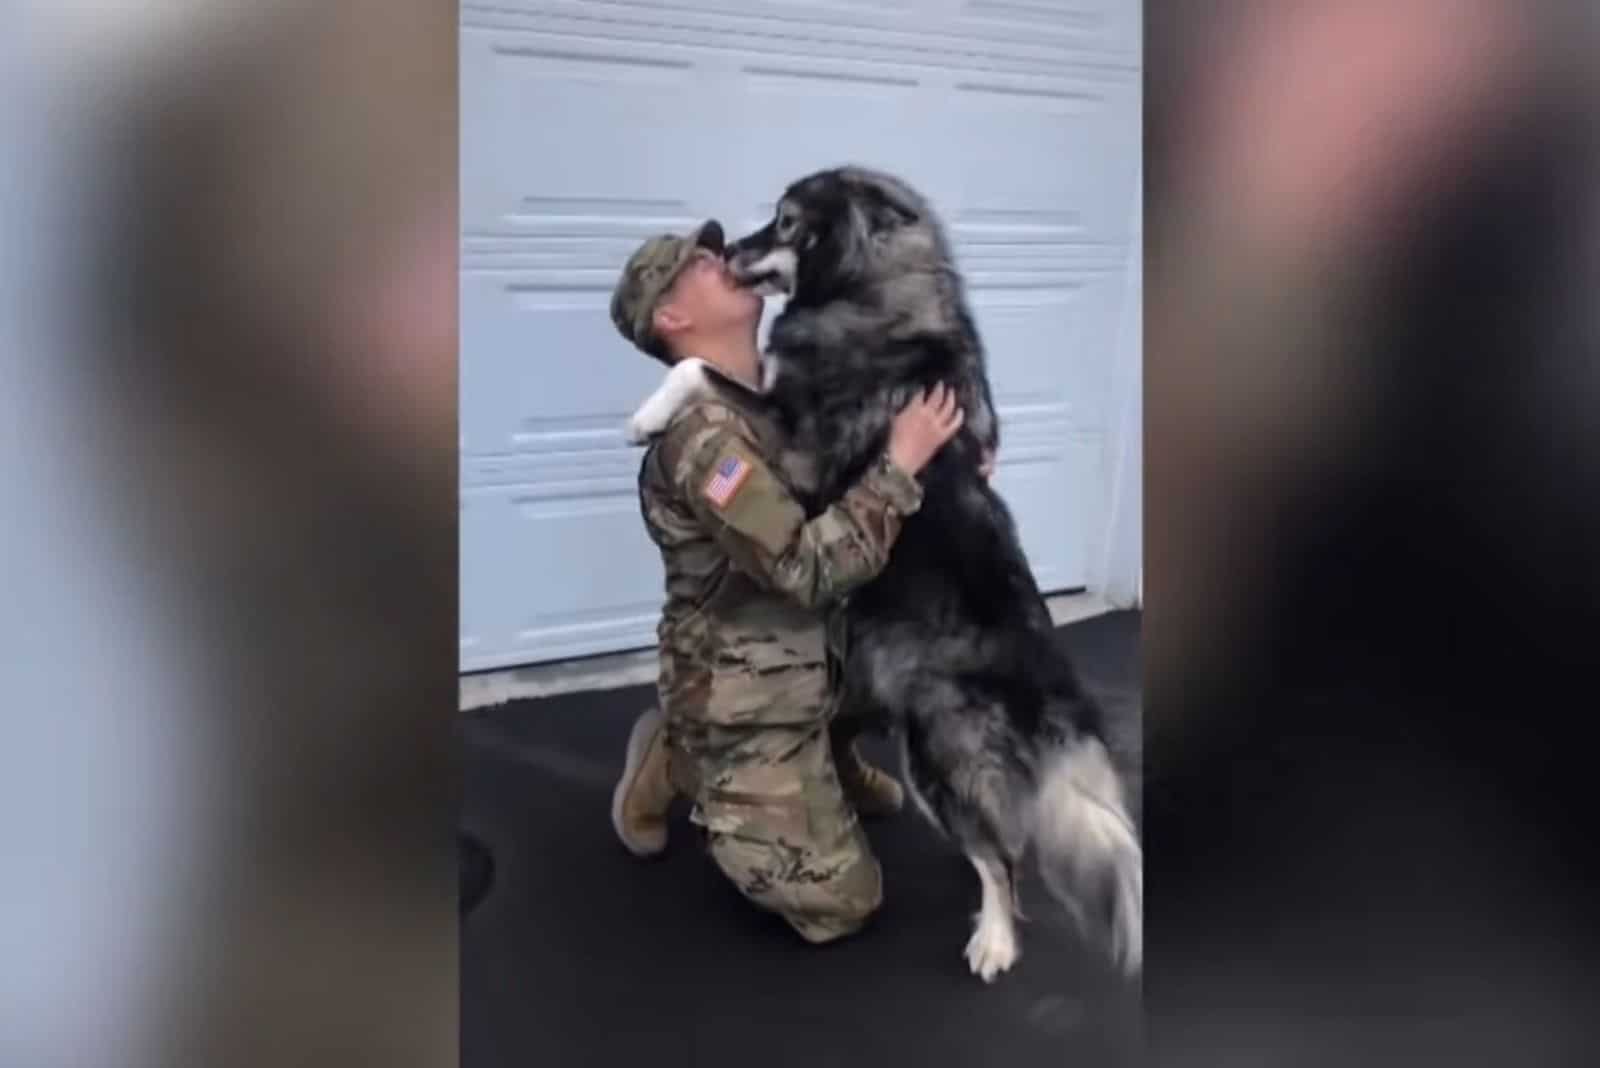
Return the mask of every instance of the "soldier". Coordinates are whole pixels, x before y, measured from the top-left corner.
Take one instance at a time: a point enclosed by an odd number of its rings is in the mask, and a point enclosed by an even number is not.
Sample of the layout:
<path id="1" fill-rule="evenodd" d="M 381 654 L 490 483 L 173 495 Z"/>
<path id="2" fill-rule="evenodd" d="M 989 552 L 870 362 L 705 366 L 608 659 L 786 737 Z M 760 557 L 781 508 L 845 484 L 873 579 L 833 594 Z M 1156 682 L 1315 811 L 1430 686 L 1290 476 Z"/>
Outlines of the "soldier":
<path id="1" fill-rule="evenodd" d="M 646 712 L 634 726 L 613 804 L 613 825 L 626 847 L 642 857 L 665 850 L 667 809 L 677 792 L 689 797 L 711 857 L 749 900 L 780 915 L 811 943 L 827 942 L 858 930 L 882 902 L 881 872 L 857 816 L 893 812 L 902 807 L 902 788 L 890 775 L 863 762 L 848 732 L 834 730 L 825 612 L 881 571 L 905 517 L 921 506 L 921 488 L 914 477 L 962 425 L 954 393 L 942 387 L 912 402 L 895 418 L 885 453 L 842 498 L 810 520 L 766 458 L 773 452 L 775 429 L 756 408 L 730 399 L 704 400 L 687 406 L 646 450 L 638 478 L 642 517 L 664 560 L 667 596 L 659 629 L 661 711 Z M 760 296 L 735 284 L 723 262 L 723 230 L 712 220 L 688 236 L 660 235 L 645 242 L 627 262 L 611 301 L 612 320 L 625 339 L 667 365 L 692 354 L 753 387 L 760 380 L 756 333 L 763 306 Z"/>

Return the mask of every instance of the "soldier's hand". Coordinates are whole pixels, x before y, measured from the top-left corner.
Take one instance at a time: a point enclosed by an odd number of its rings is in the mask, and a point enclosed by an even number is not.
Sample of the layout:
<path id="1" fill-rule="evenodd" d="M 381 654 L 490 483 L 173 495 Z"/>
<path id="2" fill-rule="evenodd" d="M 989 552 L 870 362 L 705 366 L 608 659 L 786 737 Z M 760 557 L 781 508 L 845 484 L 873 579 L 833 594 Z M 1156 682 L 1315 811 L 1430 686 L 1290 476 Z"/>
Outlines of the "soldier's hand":
<path id="1" fill-rule="evenodd" d="M 957 403 L 956 392 L 941 384 L 929 391 L 912 399 L 896 417 L 891 429 L 888 452 L 891 462 L 911 476 L 918 474 L 945 443 L 955 435 L 964 421 L 964 412 Z"/>

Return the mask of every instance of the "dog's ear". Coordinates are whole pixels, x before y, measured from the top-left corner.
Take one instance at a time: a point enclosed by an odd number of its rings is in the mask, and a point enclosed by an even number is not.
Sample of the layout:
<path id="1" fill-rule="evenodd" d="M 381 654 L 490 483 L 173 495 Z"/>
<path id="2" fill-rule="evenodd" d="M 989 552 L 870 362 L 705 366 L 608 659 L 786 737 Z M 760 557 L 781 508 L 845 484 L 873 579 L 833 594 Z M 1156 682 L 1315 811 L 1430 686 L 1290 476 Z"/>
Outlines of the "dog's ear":
<path id="1" fill-rule="evenodd" d="M 920 218 L 920 211 L 914 203 L 901 195 L 898 191 L 877 183 L 868 183 L 861 186 L 865 195 L 864 202 L 869 230 L 875 234 L 916 223 Z"/>

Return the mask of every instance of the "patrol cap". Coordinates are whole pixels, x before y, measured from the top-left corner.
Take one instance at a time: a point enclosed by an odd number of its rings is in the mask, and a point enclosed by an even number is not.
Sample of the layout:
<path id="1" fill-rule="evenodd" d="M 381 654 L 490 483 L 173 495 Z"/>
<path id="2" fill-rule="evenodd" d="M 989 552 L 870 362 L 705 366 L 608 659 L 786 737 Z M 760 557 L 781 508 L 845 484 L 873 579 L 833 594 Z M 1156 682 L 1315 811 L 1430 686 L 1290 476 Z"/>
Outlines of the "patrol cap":
<path id="1" fill-rule="evenodd" d="M 708 220 L 688 235 L 660 234 L 647 239 L 626 263 L 613 293 L 610 308 L 611 319 L 624 338 L 648 354 L 664 362 L 671 362 L 653 330 L 652 317 L 659 300 L 694 256 L 697 249 L 705 248 L 721 256 L 724 248 L 724 232 L 717 220 Z"/>

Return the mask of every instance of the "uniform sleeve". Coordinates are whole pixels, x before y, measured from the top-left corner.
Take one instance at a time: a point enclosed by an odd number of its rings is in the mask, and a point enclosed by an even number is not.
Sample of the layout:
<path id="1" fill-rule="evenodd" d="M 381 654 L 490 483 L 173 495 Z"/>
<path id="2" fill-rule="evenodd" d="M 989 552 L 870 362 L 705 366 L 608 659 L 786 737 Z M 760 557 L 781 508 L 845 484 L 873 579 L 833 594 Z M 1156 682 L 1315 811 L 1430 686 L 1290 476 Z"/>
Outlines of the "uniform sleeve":
<path id="1" fill-rule="evenodd" d="M 920 508 L 922 490 L 916 481 L 882 455 L 843 496 L 809 521 L 801 504 L 771 469 L 752 436 L 736 421 L 728 421 L 697 435 L 684 449 L 676 466 L 677 490 L 737 567 L 768 587 L 814 609 L 833 605 L 881 572 L 906 517 Z"/>

